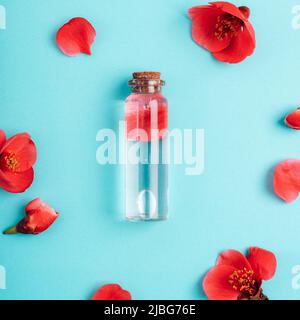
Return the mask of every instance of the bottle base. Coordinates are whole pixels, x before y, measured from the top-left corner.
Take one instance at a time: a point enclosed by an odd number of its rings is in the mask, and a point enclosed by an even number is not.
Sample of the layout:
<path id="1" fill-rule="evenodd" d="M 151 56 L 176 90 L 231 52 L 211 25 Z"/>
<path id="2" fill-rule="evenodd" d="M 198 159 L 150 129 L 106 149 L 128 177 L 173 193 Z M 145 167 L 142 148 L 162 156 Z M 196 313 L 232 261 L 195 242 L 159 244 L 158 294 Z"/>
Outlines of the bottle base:
<path id="1" fill-rule="evenodd" d="M 167 221 L 169 219 L 168 216 L 148 217 L 150 216 L 142 215 L 138 215 L 140 216 L 125 217 L 126 221 L 131 222 L 158 222 Z"/>

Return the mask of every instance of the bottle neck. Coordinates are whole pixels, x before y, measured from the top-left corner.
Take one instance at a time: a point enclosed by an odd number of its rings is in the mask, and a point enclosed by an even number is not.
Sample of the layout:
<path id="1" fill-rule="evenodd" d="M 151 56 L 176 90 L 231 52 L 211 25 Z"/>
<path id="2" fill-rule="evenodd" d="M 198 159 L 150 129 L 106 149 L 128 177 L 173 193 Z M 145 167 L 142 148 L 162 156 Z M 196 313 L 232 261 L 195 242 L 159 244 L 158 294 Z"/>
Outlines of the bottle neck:
<path id="1" fill-rule="evenodd" d="M 138 94 L 151 94 L 160 93 L 162 90 L 162 86 L 164 85 L 164 81 L 160 80 L 161 79 L 155 80 L 138 79 L 134 79 L 130 81 L 129 82 L 129 86 L 130 84 L 133 93 Z"/>
<path id="2" fill-rule="evenodd" d="M 162 89 L 161 87 L 149 86 L 135 86 L 130 89 L 132 89 L 132 93 L 139 94 L 150 94 L 161 93 Z"/>

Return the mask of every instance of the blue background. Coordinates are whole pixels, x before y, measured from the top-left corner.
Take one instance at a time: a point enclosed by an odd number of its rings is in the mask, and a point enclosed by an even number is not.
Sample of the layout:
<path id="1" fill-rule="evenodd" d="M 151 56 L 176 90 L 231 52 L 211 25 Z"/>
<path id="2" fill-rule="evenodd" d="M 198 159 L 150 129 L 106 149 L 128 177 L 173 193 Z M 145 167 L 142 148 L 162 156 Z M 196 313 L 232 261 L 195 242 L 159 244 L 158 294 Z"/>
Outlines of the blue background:
<path id="1" fill-rule="evenodd" d="M 239 5 L 248 5 L 252 11 L 251 20 L 257 32 L 257 48 L 254 55 L 239 65 L 222 64 L 214 60 L 211 55 L 193 42 L 190 34 L 191 24 L 187 16 L 188 7 L 207 2 L 195 0 L 126 0 L 53 0 L 49 1 L 29 0 L 1 0 L 7 11 L 7 30 L 0 30 L 0 126 L 9 136 L 19 132 L 28 131 L 36 142 L 38 150 L 38 161 L 35 167 L 36 178 L 31 188 L 25 194 L 13 195 L 0 191 L 0 229 L 4 230 L 22 218 L 25 204 L 36 197 L 40 197 L 58 210 L 62 215 L 47 232 L 38 236 L 0 236 L 0 262 L 7 270 L 7 290 L 0 290 L 0 299 L 89 299 L 95 290 L 104 283 L 119 283 L 131 292 L 135 299 L 205 299 L 201 286 L 202 278 L 222 250 L 232 248 L 244 251 L 250 246 L 255 245 L 274 251 L 279 261 L 275 278 L 264 285 L 265 292 L 273 299 L 300 299 L 300 292 L 292 288 L 292 267 L 300 263 L 299 243 L 300 217 L 300 201 L 287 205 L 272 193 L 272 173 L 275 165 L 282 160 L 300 157 L 299 133 L 283 126 L 283 117 L 299 105 L 300 30 L 292 29 L 292 7 L 299 3 L 291 0 L 260 0 L 234 1 Z M 122 221 L 122 171 L 120 166 L 99 166 L 95 157 L 99 144 L 96 140 L 96 134 L 100 128 L 116 128 L 118 118 L 122 111 L 122 102 L 129 93 L 126 83 L 132 72 L 141 70 L 159 70 L 167 82 L 164 92 L 170 103 L 170 128 L 205 128 L 205 171 L 202 176 L 186 177 L 184 166 L 171 166 L 171 220 L 165 223 L 145 224 L 133 224 Z M 92 22 L 98 33 L 93 48 L 93 55 L 68 58 L 59 51 L 55 43 L 55 30 L 74 16 L 83 16 Z"/>

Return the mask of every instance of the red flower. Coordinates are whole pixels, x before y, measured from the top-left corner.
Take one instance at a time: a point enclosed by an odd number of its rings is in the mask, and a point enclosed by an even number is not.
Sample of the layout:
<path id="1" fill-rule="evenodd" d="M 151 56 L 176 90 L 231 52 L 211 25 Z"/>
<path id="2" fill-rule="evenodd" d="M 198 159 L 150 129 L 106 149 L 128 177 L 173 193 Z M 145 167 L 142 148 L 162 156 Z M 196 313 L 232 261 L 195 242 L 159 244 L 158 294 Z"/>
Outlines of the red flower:
<path id="1" fill-rule="evenodd" d="M 93 297 L 93 300 L 132 300 L 131 294 L 127 291 L 122 289 L 122 287 L 116 284 L 110 284 L 102 286 L 98 291 L 97 291 Z"/>
<path id="2" fill-rule="evenodd" d="M 298 109 L 289 114 L 285 119 L 285 121 L 286 125 L 293 129 L 300 130 L 300 108 L 298 108 Z"/>
<path id="3" fill-rule="evenodd" d="M 33 165 L 35 164 L 37 156 L 35 145 L 28 133 L 18 134 L 7 140 L 4 132 L 0 129 L 0 187 L 9 192 L 14 193 L 21 193 L 31 186 L 34 176 Z"/>
<path id="4" fill-rule="evenodd" d="M 17 233 L 32 234 L 39 234 L 43 232 L 49 228 L 54 222 L 58 218 L 59 214 L 51 207 L 43 202 L 41 199 L 37 198 L 29 203 L 28 204 L 25 209 L 26 217 L 15 226 L 5 231 L 4 234 L 13 234 Z"/>
<path id="5" fill-rule="evenodd" d="M 192 27 L 192 36 L 194 41 L 212 53 L 215 58 L 222 62 L 237 63 L 242 61 L 253 53 L 256 45 L 255 32 L 251 24 L 248 20 L 250 15 L 250 11 L 248 7 L 238 7 L 228 2 L 218 1 L 220 2 L 213 2 L 208 5 L 198 6 L 194 7 L 189 10 L 189 14 L 193 24 Z"/>
<path id="6" fill-rule="evenodd" d="M 67 23 L 62 26 L 58 31 L 56 36 L 56 40 L 57 44 L 63 53 L 69 56 L 75 56 L 81 54 L 79 53 L 84 53 L 91 56 L 91 46 L 96 36 L 96 31 L 89 21 L 83 18 L 78 17 L 72 19 Z"/>
<path id="7" fill-rule="evenodd" d="M 268 298 L 263 295 L 261 287 L 263 280 L 269 280 L 274 276 L 276 269 L 276 259 L 273 253 L 259 248 L 252 247 L 249 251 L 249 255 L 246 257 L 240 252 L 233 250 L 227 251 L 220 255 L 216 266 L 207 273 L 203 282 L 203 287 L 207 297 L 211 300 L 265 300 Z"/>
<path id="8" fill-rule="evenodd" d="M 280 198 L 289 203 L 297 199 L 300 191 L 300 160 L 293 159 L 287 160 L 282 162 L 275 167 L 274 179 L 273 183 L 275 192 Z"/>

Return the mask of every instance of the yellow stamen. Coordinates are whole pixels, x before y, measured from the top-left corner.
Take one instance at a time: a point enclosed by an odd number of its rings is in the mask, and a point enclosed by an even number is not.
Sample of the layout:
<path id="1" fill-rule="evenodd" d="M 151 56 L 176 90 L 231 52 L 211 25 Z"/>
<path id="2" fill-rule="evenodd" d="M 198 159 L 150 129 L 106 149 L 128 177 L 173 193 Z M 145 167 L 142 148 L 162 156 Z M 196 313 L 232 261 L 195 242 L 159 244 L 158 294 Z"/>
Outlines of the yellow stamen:
<path id="1" fill-rule="evenodd" d="M 254 278 L 253 280 L 254 273 L 252 270 L 248 270 L 245 268 L 243 269 L 234 271 L 229 277 L 228 282 L 232 287 L 235 290 L 248 295 L 252 296 L 256 293 L 257 289 L 256 282 Z"/>
<path id="2" fill-rule="evenodd" d="M 4 159 L 6 163 L 7 168 L 11 170 L 12 171 L 16 171 L 19 166 L 19 164 L 14 154 L 9 154 L 4 156 Z"/>

